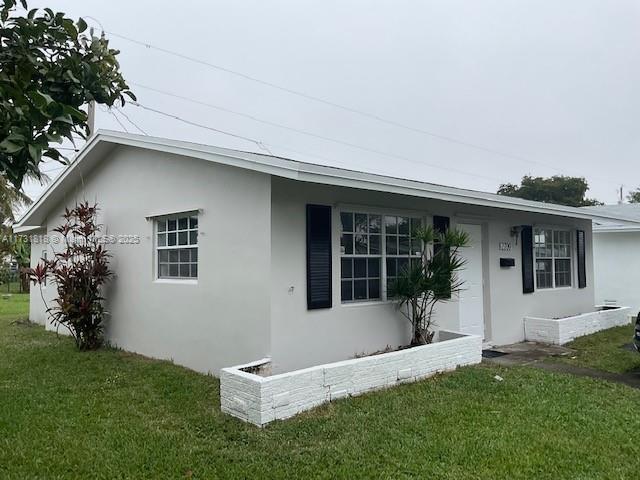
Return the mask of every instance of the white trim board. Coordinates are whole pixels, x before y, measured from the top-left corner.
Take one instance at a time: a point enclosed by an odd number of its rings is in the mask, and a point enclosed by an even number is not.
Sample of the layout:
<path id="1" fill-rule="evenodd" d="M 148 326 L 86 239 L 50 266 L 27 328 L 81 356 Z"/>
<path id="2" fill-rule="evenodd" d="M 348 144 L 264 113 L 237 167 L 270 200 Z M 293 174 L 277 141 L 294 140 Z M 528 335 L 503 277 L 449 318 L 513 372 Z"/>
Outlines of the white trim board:
<path id="1" fill-rule="evenodd" d="M 104 130 L 98 130 L 78 153 L 67 169 L 49 186 L 38 200 L 31 206 L 14 226 L 15 232 L 24 232 L 40 228 L 49 208 L 77 183 L 78 175 L 85 175 L 101 160 L 117 146 L 127 146 L 181 155 L 300 181 L 378 191 L 466 204 L 584 219 L 606 221 L 640 226 L 640 221 L 622 216 L 593 212 L 586 209 L 530 201 L 491 193 L 453 187 L 304 162 L 273 156 L 161 138 Z"/>

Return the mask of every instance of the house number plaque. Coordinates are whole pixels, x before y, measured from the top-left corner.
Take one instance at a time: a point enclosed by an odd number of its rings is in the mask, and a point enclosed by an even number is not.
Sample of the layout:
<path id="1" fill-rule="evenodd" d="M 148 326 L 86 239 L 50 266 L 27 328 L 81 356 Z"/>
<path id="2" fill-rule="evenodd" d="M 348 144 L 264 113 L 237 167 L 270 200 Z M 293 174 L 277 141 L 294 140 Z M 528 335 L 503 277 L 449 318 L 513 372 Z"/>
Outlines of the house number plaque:
<path id="1" fill-rule="evenodd" d="M 499 245 L 499 251 L 508 252 L 512 250 L 512 246 L 511 242 L 500 242 Z"/>

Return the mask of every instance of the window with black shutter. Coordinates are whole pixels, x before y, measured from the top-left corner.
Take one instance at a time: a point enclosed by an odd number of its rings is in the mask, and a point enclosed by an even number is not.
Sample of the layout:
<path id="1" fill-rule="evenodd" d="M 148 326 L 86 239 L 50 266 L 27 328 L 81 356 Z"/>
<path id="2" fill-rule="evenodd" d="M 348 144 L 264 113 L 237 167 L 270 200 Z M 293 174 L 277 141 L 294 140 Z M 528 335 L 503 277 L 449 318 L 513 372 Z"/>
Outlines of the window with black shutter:
<path id="1" fill-rule="evenodd" d="M 533 243 L 533 230 L 532 226 L 525 226 L 527 225 L 521 227 L 522 265 L 522 283 L 523 293 L 530 293 L 534 292 L 534 272 Z"/>
<path id="2" fill-rule="evenodd" d="M 577 237 L 576 241 L 577 251 L 578 273 L 578 288 L 584 288 L 587 286 L 586 277 L 586 258 L 585 231 L 581 230 L 577 230 Z"/>
<path id="3" fill-rule="evenodd" d="M 332 278 L 331 231 L 331 207 L 323 205 L 307 205 L 306 219 L 307 223 L 307 303 L 308 309 L 330 308 L 332 304 Z"/>
<path id="4" fill-rule="evenodd" d="M 438 262 L 449 262 L 449 256 L 445 246 L 439 241 L 435 241 L 433 245 L 433 261 L 435 264 L 435 272 L 438 272 Z M 442 235 L 448 231 L 450 226 L 450 218 L 445 216 L 433 216 L 433 226 L 436 233 Z M 449 288 L 448 288 L 442 292 L 436 292 L 441 298 L 446 299 L 451 298 L 451 288 L 450 286 L 451 278 L 449 278 Z M 447 265 L 442 265 L 442 275 L 449 275 L 449 269 Z"/>
<path id="5" fill-rule="evenodd" d="M 375 212 L 345 210 L 340 212 L 340 270 L 341 302 L 346 303 L 386 300 L 391 298 L 393 282 L 416 262 L 422 262 L 422 244 L 414 238 L 416 230 L 424 224 L 424 218 L 409 215 Z"/>

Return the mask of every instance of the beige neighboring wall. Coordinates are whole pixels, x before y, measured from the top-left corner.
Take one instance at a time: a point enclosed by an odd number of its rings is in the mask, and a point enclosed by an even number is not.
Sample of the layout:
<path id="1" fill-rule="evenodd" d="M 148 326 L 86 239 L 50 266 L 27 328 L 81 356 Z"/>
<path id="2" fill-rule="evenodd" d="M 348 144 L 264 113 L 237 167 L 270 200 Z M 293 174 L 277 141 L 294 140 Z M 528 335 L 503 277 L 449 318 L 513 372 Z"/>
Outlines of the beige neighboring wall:
<path id="1" fill-rule="evenodd" d="M 116 274 L 106 289 L 107 307 L 110 313 L 106 330 L 106 338 L 118 347 L 157 358 L 167 359 L 201 372 L 217 374 L 221 368 L 251 361 L 269 355 L 270 269 L 270 179 L 268 175 L 172 154 L 121 146 L 108 155 L 85 179 L 77 178 L 77 190 L 48 215 L 47 231 L 59 225 L 64 208 L 82 200 L 97 201 L 101 209 L 100 220 L 105 226 L 105 233 L 113 235 L 138 235 L 141 243 L 107 245 L 113 256 L 111 265 Z M 155 279 L 153 221 L 146 219 L 150 215 L 177 213 L 200 208 L 198 247 L 199 263 L 197 283 L 180 280 L 160 281 Z M 41 303 L 32 295 L 30 319 L 41 322 L 45 315 Z"/>

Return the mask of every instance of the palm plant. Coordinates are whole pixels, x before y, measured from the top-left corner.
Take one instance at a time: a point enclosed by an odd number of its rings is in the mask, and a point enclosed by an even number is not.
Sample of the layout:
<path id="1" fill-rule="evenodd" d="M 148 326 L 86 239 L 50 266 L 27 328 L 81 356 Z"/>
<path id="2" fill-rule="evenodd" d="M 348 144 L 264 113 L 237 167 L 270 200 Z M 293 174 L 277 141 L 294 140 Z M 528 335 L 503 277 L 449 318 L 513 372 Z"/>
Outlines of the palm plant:
<path id="1" fill-rule="evenodd" d="M 14 212 L 16 208 L 27 206 L 31 204 L 31 199 L 21 191 L 17 189 L 4 178 L 0 177 L 0 222 L 4 224 L 8 222 L 12 223 L 15 219 Z"/>
<path id="2" fill-rule="evenodd" d="M 459 256 L 459 249 L 469 245 L 469 237 L 466 232 L 454 229 L 449 230 L 444 233 L 436 232 L 432 226 L 417 228 L 412 234 L 413 239 L 422 242 L 421 258 L 410 262 L 391 283 L 389 289 L 390 297 L 397 299 L 399 311 L 410 321 L 412 328 L 412 334 L 411 345 L 423 345 L 432 342 L 434 334 L 432 328 L 434 324 L 433 318 L 435 306 L 440 302 L 448 301 L 455 294 L 461 290 L 463 283 L 458 277 L 457 273 L 465 266 L 465 260 Z"/>
<path id="3" fill-rule="evenodd" d="M 21 291 L 28 292 L 29 288 L 29 279 L 23 269 L 30 267 L 30 244 L 27 236 L 21 236 L 17 237 L 13 235 L 12 225 L 15 221 L 15 211 L 20 208 L 29 206 L 32 202 L 31 198 L 25 194 L 22 190 L 17 189 L 6 179 L 0 175 L 0 256 L 9 256 L 18 263 Z M 43 185 L 49 182 L 50 178 L 45 174 L 41 174 L 39 178 L 32 174 L 25 176 L 31 180 L 37 180 Z"/>

